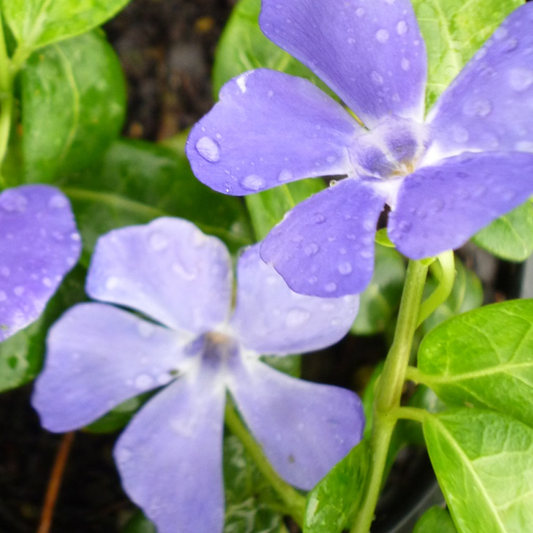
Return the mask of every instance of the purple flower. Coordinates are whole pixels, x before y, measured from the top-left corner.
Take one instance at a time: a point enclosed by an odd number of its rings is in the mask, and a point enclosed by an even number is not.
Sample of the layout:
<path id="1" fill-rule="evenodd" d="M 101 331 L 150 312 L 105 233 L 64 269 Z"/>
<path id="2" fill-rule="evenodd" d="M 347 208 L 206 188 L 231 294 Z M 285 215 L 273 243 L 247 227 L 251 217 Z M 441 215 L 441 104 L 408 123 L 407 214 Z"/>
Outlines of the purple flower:
<path id="1" fill-rule="evenodd" d="M 417 260 L 460 246 L 485 225 L 526 200 L 533 192 L 533 2 L 513 12 L 447 89 L 424 121 L 424 101 L 427 61 L 424 44 L 410 0 L 263 0 L 260 22 L 263 33 L 314 71 L 364 123 L 362 127 L 344 107 L 308 81 L 265 69 L 248 72 L 228 82 L 221 91 L 219 104 L 195 126 L 188 140 L 187 153 L 198 179 L 220 192 L 241 196 L 307 177 L 338 176 L 346 178 L 295 207 L 266 238 L 261 249 L 262 259 L 274 266 L 293 290 L 307 295 L 336 296 L 361 292 L 371 279 L 374 259 L 374 231 L 385 202 L 391 207 L 388 225 L 389 236 L 403 254 Z"/>
<path id="2" fill-rule="evenodd" d="M 42 185 L 27 185 L 5 190 L 0 195 L 0 342 L 6 339 L 36 320 L 42 313 L 48 301 L 56 291 L 64 276 L 76 264 L 82 247 L 68 199 L 59 191 L 53 187 Z"/>
<path id="3" fill-rule="evenodd" d="M 363 419 L 360 401 L 353 392 L 330 386 L 306 383 L 276 371 L 259 360 L 259 354 L 283 355 L 314 350 L 328 346 L 343 337 L 356 317 L 358 298 L 323 299 L 294 294 L 276 272 L 260 260 L 257 245 L 248 249 L 239 257 L 236 308 L 231 315 L 232 275 L 229 253 L 218 239 L 206 236 L 190 223 L 181 219 L 161 218 L 147 225 L 116 230 L 99 239 L 88 276 L 87 293 L 96 299 L 126 307 L 150 317 L 154 322 L 105 303 L 83 303 L 69 310 L 50 330 L 45 370 L 37 380 L 33 402 L 46 429 L 59 432 L 83 427 L 127 399 L 168 384 L 143 407 L 120 437 L 114 452 L 125 490 L 156 525 L 160 533 L 217 533 L 223 530 L 224 501 L 221 459 L 225 393 L 229 390 L 244 420 L 281 476 L 293 485 L 308 490 L 361 439 Z"/>

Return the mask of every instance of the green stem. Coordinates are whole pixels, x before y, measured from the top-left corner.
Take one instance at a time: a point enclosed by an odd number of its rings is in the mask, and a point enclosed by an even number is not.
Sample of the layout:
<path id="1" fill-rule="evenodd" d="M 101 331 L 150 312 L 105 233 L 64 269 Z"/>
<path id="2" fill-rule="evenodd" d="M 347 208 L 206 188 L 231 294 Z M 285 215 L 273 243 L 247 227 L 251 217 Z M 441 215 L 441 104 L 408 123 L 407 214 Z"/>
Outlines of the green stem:
<path id="1" fill-rule="evenodd" d="M 6 48 L 2 16 L 0 11 L 0 186 L 5 188 L 7 184 L 2 174 L 1 170 L 4 159 L 7 152 L 12 122 L 13 104 L 13 75 L 11 69 L 11 63 Z"/>
<path id="2" fill-rule="evenodd" d="M 261 447 L 255 440 L 248 431 L 233 408 L 227 402 L 225 416 L 225 423 L 232 433 L 237 436 L 248 453 L 252 458 L 261 472 L 278 494 L 281 499 L 287 507 L 287 511 L 301 527 L 303 525 L 306 501 L 304 497 L 282 479 L 273 468 L 264 453 Z"/>
<path id="3" fill-rule="evenodd" d="M 419 408 L 407 407 L 401 407 L 390 413 L 395 416 L 396 419 L 405 419 L 423 423 L 429 418 L 433 415 L 425 410 Z"/>
<path id="4" fill-rule="evenodd" d="M 391 438 L 397 419 L 395 412 L 399 407 L 411 351 L 414 334 L 417 328 L 420 305 L 428 268 L 422 261 L 411 261 L 409 264 L 394 339 L 379 380 L 376 386 L 376 391 L 374 403 L 374 425 L 371 439 L 372 461 L 370 475 L 362 505 L 356 517 L 351 533 L 368 533 L 374 517 L 374 512 L 378 499 Z"/>
<path id="5" fill-rule="evenodd" d="M 439 306 L 447 300 L 452 291 L 455 279 L 455 264 L 453 251 L 450 250 L 437 256 L 438 264 L 440 267 L 439 284 L 432 294 L 421 304 L 418 321 L 418 325 L 422 324 Z"/>

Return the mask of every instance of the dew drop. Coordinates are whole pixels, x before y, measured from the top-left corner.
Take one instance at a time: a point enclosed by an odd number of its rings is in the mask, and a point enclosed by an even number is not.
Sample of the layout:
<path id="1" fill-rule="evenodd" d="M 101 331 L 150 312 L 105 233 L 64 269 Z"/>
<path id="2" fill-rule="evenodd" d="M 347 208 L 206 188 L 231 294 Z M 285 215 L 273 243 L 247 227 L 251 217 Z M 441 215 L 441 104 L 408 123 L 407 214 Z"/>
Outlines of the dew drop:
<path id="1" fill-rule="evenodd" d="M 532 152 L 533 154 L 533 142 L 531 141 L 521 141 L 515 144 L 515 149 L 518 151 L 528 152 Z"/>
<path id="2" fill-rule="evenodd" d="M 397 31 L 398 35 L 404 35 L 408 30 L 408 26 L 406 22 L 404 21 L 400 21 L 397 25 Z"/>
<path id="3" fill-rule="evenodd" d="M 289 311 L 286 318 L 286 327 L 293 328 L 301 326 L 306 323 L 309 319 L 311 315 L 309 311 L 302 309 L 298 308 L 294 308 Z"/>
<path id="4" fill-rule="evenodd" d="M 474 55 L 474 59 L 477 61 L 481 60 L 482 59 L 486 56 L 487 52 L 487 50 L 486 48 L 482 48 Z"/>
<path id="5" fill-rule="evenodd" d="M 360 253 L 361 258 L 366 259 L 368 259 L 372 257 L 372 251 L 370 250 L 362 250 Z"/>
<path id="6" fill-rule="evenodd" d="M 374 83 L 377 85 L 383 85 L 384 81 L 383 77 L 377 72 L 376 71 L 372 71 L 370 76 L 373 83 Z"/>
<path id="7" fill-rule="evenodd" d="M 3 209 L 8 212 L 19 212 L 21 213 L 25 211 L 28 203 L 27 199 L 20 193 L 14 190 L 6 190 L 0 198 L 0 204 Z"/>
<path id="8" fill-rule="evenodd" d="M 51 209 L 59 209 L 64 208 L 68 205 L 68 201 L 64 196 L 57 194 L 53 196 L 49 199 L 48 206 Z"/>
<path id="9" fill-rule="evenodd" d="M 200 138 L 196 144 L 196 149 L 202 158 L 209 162 L 213 163 L 219 161 L 220 157 L 220 149 L 218 143 L 209 137 L 205 136 Z"/>
<path id="10" fill-rule="evenodd" d="M 497 40 L 503 40 L 508 35 L 508 31 L 506 28 L 500 27 L 494 32 L 494 38 Z"/>
<path id="11" fill-rule="evenodd" d="M 278 177 L 278 181 L 284 183 L 289 181 L 292 180 L 293 176 L 291 172 L 289 170 L 285 169 L 284 169 L 279 173 Z"/>
<path id="12" fill-rule="evenodd" d="M 389 32 L 385 29 L 381 29 L 377 31 L 376 35 L 376 39 L 381 43 L 385 43 L 388 41 L 389 37 Z"/>
<path id="13" fill-rule="evenodd" d="M 363 16 L 365 12 L 364 8 L 360 8 L 356 9 L 355 13 L 357 17 L 361 17 Z"/>
<path id="14" fill-rule="evenodd" d="M 139 390 L 144 390 L 152 386 L 154 380 L 153 379 L 150 375 L 146 374 L 141 374 L 143 375 L 140 375 L 136 378 L 134 383 L 135 387 Z"/>
<path id="15" fill-rule="evenodd" d="M 154 334 L 155 328 L 154 326 L 146 322 L 140 322 L 137 327 L 138 332 L 140 336 L 144 338 L 148 338 Z"/>
<path id="16" fill-rule="evenodd" d="M 264 187 L 265 183 L 264 179 L 257 175 L 253 174 L 247 176 L 242 180 L 241 184 L 245 189 L 253 191 L 257 191 Z"/>
<path id="17" fill-rule="evenodd" d="M 468 141 L 469 139 L 469 135 L 468 131 L 464 128 L 460 126 L 457 126 L 453 128 L 452 134 L 453 140 L 459 143 L 463 143 Z"/>
<path id="18" fill-rule="evenodd" d="M 43 285 L 50 288 L 51 286 L 52 288 L 52 281 L 51 279 L 47 277 L 43 277 L 42 280 Z"/>
<path id="19" fill-rule="evenodd" d="M 169 240 L 163 233 L 159 232 L 155 232 L 150 235 L 149 240 L 150 245 L 152 249 L 157 252 L 162 251 L 167 248 L 169 244 Z"/>
<path id="20" fill-rule="evenodd" d="M 7 296 L 5 292 L 4 291 L 0 291 L 0 301 L 5 301 L 7 300 Z"/>
<path id="21" fill-rule="evenodd" d="M 506 201 L 508 202 L 512 200 L 516 197 L 516 193 L 513 191 L 506 191 L 502 196 L 504 201 Z"/>
<path id="22" fill-rule="evenodd" d="M 197 273 L 186 270 L 180 263 L 177 262 L 172 265 L 172 271 L 184 279 L 188 281 L 194 280 L 196 278 L 196 274 Z"/>
<path id="23" fill-rule="evenodd" d="M 20 286 L 16 286 L 13 291 L 16 296 L 21 296 L 24 292 L 25 291 L 24 287 Z"/>
<path id="24" fill-rule="evenodd" d="M 117 452 L 117 460 L 118 462 L 123 464 L 129 461 L 132 457 L 132 452 L 128 449 L 124 448 L 120 448 Z"/>
<path id="25" fill-rule="evenodd" d="M 353 270 L 352 266 L 350 262 L 343 262 L 338 265 L 338 270 L 340 274 L 345 275 L 349 275 L 352 271 Z"/>
<path id="26" fill-rule="evenodd" d="M 428 211 L 432 212 L 433 213 L 438 213 L 440 212 L 444 209 L 445 205 L 445 201 L 439 198 L 433 198 L 435 199 L 431 199 L 428 203 Z"/>
<path id="27" fill-rule="evenodd" d="M 399 231 L 403 232 L 401 233 L 406 233 L 410 231 L 412 227 L 412 225 L 410 222 L 403 220 L 399 222 L 398 227 Z"/>
<path id="28" fill-rule="evenodd" d="M 326 222 L 326 218 L 324 214 L 320 213 L 315 213 L 313 216 L 314 221 L 318 224 L 322 224 Z"/>
<path id="29" fill-rule="evenodd" d="M 105 285 L 107 290 L 112 290 L 118 287 L 119 283 L 119 279 L 115 277 L 109 277 L 107 280 Z"/>
<path id="30" fill-rule="evenodd" d="M 305 246 L 304 251 L 305 255 L 309 257 L 315 255 L 320 251 L 320 247 L 317 243 L 313 242 L 312 242 Z"/>
<path id="31" fill-rule="evenodd" d="M 517 39 L 512 38 L 507 40 L 504 44 L 503 49 L 504 52 L 510 52 L 516 49 L 518 45 L 518 43 Z"/>
<path id="32" fill-rule="evenodd" d="M 356 41 L 353 37 L 349 37 L 347 40 L 347 42 L 349 45 L 353 45 L 357 42 Z"/>
<path id="33" fill-rule="evenodd" d="M 318 281 L 318 277 L 314 276 L 311 276 L 308 280 L 309 284 L 313 285 L 317 283 Z"/>
<path id="34" fill-rule="evenodd" d="M 464 114 L 468 116 L 472 116 L 485 117 L 491 113 L 492 107 L 489 101 L 485 99 L 478 100 L 471 100 L 466 103 L 463 109 Z"/>
<path id="35" fill-rule="evenodd" d="M 335 292 L 337 289 L 337 284 L 334 282 L 330 282 L 326 284 L 324 288 L 326 292 L 331 293 Z"/>
<path id="36" fill-rule="evenodd" d="M 410 62 L 408 59 L 404 58 L 401 61 L 401 66 L 404 71 L 408 71 L 410 68 Z"/>
<path id="37" fill-rule="evenodd" d="M 528 89 L 533 83 L 533 71 L 529 69 L 523 68 L 515 68 L 510 70 L 509 75 L 509 84 L 511 88 L 518 92 L 522 92 Z"/>

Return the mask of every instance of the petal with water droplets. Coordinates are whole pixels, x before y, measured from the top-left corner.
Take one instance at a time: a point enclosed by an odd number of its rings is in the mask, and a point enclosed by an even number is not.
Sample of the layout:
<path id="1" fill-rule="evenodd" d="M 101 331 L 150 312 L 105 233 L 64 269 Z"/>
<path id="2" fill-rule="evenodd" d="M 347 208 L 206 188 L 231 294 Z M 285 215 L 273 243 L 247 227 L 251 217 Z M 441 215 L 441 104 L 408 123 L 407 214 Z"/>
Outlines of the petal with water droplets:
<path id="1" fill-rule="evenodd" d="M 492 37 L 467 65 L 438 101 L 429 118 L 433 132 L 434 142 L 425 159 L 430 161 L 467 151 L 516 151 L 533 152 L 533 3 L 528 3 L 515 10 L 496 31 Z"/>
<path id="2" fill-rule="evenodd" d="M 205 235 L 189 221 L 173 218 L 161 218 L 143 226 L 133 226 L 112 231 L 99 239 L 90 268 L 87 283 L 87 292 L 93 298 L 133 308 L 170 327 L 198 333 L 208 331 L 225 319 L 229 311 L 232 278 L 229 253 L 221 241 Z"/>
<path id="3" fill-rule="evenodd" d="M 340 460 L 361 440 L 364 423 L 364 417 L 360 400 L 355 393 L 342 388 L 307 382 L 290 377 L 273 369 L 258 360 L 236 360 L 231 368 L 228 386 L 239 410 L 254 436 L 262 446 L 268 458 L 274 467 L 286 481 L 300 488 L 309 490 Z"/>
<path id="4" fill-rule="evenodd" d="M 283 279 L 274 269 L 263 262 L 259 255 L 259 244 L 247 249 L 240 257 L 238 265 L 238 287 L 236 309 L 231 322 L 244 346 L 261 354 L 271 354 L 282 355 L 306 352 L 321 349 L 338 341 L 348 332 L 356 316 L 359 300 L 358 296 L 347 296 L 340 298 L 321 298 L 297 294 L 289 288 Z"/>
<path id="5" fill-rule="evenodd" d="M 425 47 L 410 0 L 397 0 L 393 2 L 382 0 L 363 1 L 359 0 L 328 1 L 322 0 L 263 0 L 260 24 L 263 31 L 272 41 L 305 64 L 327 83 L 356 114 L 369 126 L 373 126 L 382 117 L 392 115 L 421 120 L 423 116 L 427 65 Z"/>
<path id="6" fill-rule="evenodd" d="M 219 101 L 210 112 L 193 128 L 187 143 L 187 154 L 196 175 L 203 183 L 220 192 L 235 195 L 246 195 L 299 179 L 327 175 L 340 175 L 348 173 L 351 167 L 348 151 L 353 144 L 355 135 L 363 130 L 355 120 L 337 103 L 309 81 L 278 72 L 262 69 L 244 74 L 230 81 L 222 88 Z"/>
<path id="7" fill-rule="evenodd" d="M 44 370 L 37 379 L 32 403 L 40 415 L 42 425 L 50 431 L 61 432 L 79 428 L 87 425 L 124 401 L 141 393 L 161 386 L 172 380 L 178 371 L 183 369 L 188 358 L 184 351 L 185 338 L 180 338 L 175 332 L 141 319 L 132 314 L 105 304 L 88 303 L 77 305 L 66 312 L 50 330 L 47 341 L 47 352 Z"/>
<path id="8" fill-rule="evenodd" d="M 280 224 L 275 227 L 265 239 L 261 248 L 261 257 L 279 272 L 291 289 L 298 293 L 329 298 L 361 293 L 371 280 L 374 261 L 374 236 L 379 215 L 386 201 L 386 195 L 371 183 L 348 178 L 308 199 L 295 207 Z"/>
<path id="9" fill-rule="evenodd" d="M 65 274 L 77 263 L 81 250 L 81 244 L 68 199 L 58 190 L 52 187 L 43 185 L 29 185 L 5 190 L 0 196 L 0 341 L 12 335 L 38 318 L 61 282 Z"/>
<path id="10" fill-rule="evenodd" d="M 495 219 L 522 203 L 533 194 L 533 154 L 514 152 L 508 153 L 488 152 L 484 153 L 468 153 L 443 160 L 439 165 L 421 168 L 405 179 L 398 195 L 396 207 L 389 217 L 389 236 L 400 252 L 413 259 L 428 257 L 459 247 L 478 231 Z"/>
<path id="11" fill-rule="evenodd" d="M 224 519 L 224 499 L 222 475 L 222 447 L 225 388 L 216 382 L 214 375 L 202 371 L 199 376 L 185 375 L 149 401 L 134 418 L 118 440 L 114 453 L 125 491 L 155 525 L 159 533 L 214 533 L 222 531 Z"/>

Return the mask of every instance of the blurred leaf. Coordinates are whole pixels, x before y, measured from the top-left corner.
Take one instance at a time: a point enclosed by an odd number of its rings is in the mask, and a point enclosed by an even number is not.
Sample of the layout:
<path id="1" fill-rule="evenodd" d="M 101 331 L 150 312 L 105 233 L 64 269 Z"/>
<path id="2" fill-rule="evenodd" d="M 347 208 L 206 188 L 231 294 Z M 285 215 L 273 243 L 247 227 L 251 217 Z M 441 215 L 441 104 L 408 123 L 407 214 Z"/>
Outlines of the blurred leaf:
<path id="1" fill-rule="evenodd" d="M 522 0 L 413 0 L 413 4 L 426 46 L 428 61 L 428 82 L 426 96 L 426 109 L 430 108 L 436 101 L 439 96 L 467 63 L 481 46 L 512 11 L 524 3 Z"/>
<path id="2" fill-rule="evenodd" d="M 54 321 L 69 307 L 85 298 L 84 289 L 85 269 L 77 267 L 67 276 L 54 296 L 49 302 L 43 314 L 38 320 L 0 344 L 0 392 L 21 386 L 35 378 L 42 366 L 44 356 L 47 331 Z"/>
<path id="3" fill-rule="evenodd" d="M 176 216 L 188 219 L 199 226 L 202 231 L 220 237 L 234 252 L 240 247 L 251 243 L 251 232 L 245 208 L 240 199 L 216 193 L 199 182 L 193 175 L 186 157 L 165 147 L 146 142 L 120 139 L 116 141 L 105 154 L 100 166 L 77 175 L 72 175 L 63 181 L 63 190 L 71 199 L 84 243 L 83 261 L 87 264 L 97 238 L 112 229 L 129 225 L 143 224 L 161 216 Z"/>
<path id="4" fill-rule="evenodd" d="M 303 533 L 339 533 L 351 522 L 358 510 L 363 498 L 371 461 L 370 447 L 368 441 L 363 440 L 327 474 L 308 495 Z"/>
<path id="5" fill-rule="evenodd" d="M 424 432 L 431 461 L 457 528 L 462 533 L 520 533 L 528 531 L 533 523 L 533 430 L 510 417 L 499 413 L 475 409 L 458 409 L 430 416 L 424 421 Z"/>
<path id="6" fill-rule="evenodd" d="M 448 511 L 440 507 L 436 506 L 427 510 L 417 523 L 412 533 L 457 533 L 457 530 Z"/>
<path id="7" fill-rule="evenodd" d="M 392 248 L 376 244 L 375 251 L 375 266 L 373 276 L 370 284 L 361 295 L 359 311 L 351 332 L 356 335 L 370 335 L 383 332 L 389 322 L 395 315 L 399 307 L 405 276 L 406 266 L 401 254 Z"/>
<path id="8" fill-rule="evenodd" d="M 250 215 L 257 240 L 263 240 L 271 229 L 283 219 L 284 215 L 296 205 L 314 194 L 322 190 L 326 187 L 323 181 L 319 179 L 307 179 L 284 185 L 256 194 L 248 195 L 245 199 Z"/>
<path id="9" fill-rule="evenodd" d="M 157 533 L 157 532 L 153 524 L 145 517 L 141 511 L 137 511 L 134 515 L 121 530 L 121 533 Z"/>
<path id="10" fill-rule="evenodd" d="M 27 50 L 32 50 L 54 42 L 81 34 L 102 24 L 113 16 L 131 0 L 2 0 L 2 10 L 7 21 L 19 44 Z"/>
<path id="11" fill-rule="evenodd" d="M 418 379 L 432 388 L 446 404 L 486 407 L 506 413 L 533 427 L 533 300 L 515 300 L 487 306 L 451 319 L 431 331 L 424 339 L 419 349 L 418 362 Z"/>
<path id="12" fill-rule="evenodd" d="M 288 356 L 264 356 L 260 358 L 270 366 L 290 376 L 297 378 L 301 377 L 301 370 L 302 364 L 300 355 L 292 355 Z"/>
<path id="13" fill-rule="evenodd" d="M 104 151 L 117 136 L 122 126 L 125 110 L 125 87 L 121 68 L 117 56 L 100 31 L 88 34 L 48 47 L 31 56 L 22 76 L 22 121 L 23 129 L 22 146 L 25 169 L 25 182 L 52 182 L 58 175 L 81 170 L 100 158 Z"/>
<path id="14" fill-rule="evenodd" d="M 518 262 L 527 259 L 533 250 L 533 207 L 529 201 L 510 212 L 506 215 L 495 220 L 488 226 L 483 229 L 474 236 L 473 242 L 482 248 L 503 259 Z"/>
<path id="15" fill-rule="evenodd" d="M 483 288 L 481 282 L 474 272 L 466 269 L 457 256 L 455 262 L 456 275 L 451 294 L 445 302 L 435 310 L 436 311 L 425 320 L 421 327 L 422 332 L 425 334 L 444 321 L 452 317 L 479 307 L 483 304 Z M 437 280 L 433 277 L 429 277 L 426 284 L 425 291 L 425 297 L 429 296 L 435 289 L 437 285 Z"/>
<path id="16" fill-rule="evenodd" d="M 261 0 L 240 0 L 235 7 L 222 35 L 217 48 L 213 73 L 213 89 L 216 98 L 222 86 L 232 78 L 252 69 L 267 68 L 306 78 L 318 85 L 323 89 L 332 94 L 326 87 L 308 68 L 269 40 L 262 32 L 259 26 L 258 21 L 261 5 Z"/>

